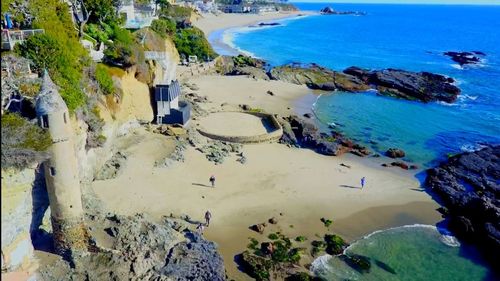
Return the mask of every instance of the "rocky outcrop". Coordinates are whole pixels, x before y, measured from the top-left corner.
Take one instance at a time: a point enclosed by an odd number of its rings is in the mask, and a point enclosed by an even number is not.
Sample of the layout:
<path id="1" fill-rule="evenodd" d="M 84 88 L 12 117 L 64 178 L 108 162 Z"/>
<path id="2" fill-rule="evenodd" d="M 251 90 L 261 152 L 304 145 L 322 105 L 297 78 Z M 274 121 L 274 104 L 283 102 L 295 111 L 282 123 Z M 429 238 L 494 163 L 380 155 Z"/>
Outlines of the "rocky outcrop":
<path id="1" fill-rule="evenodd" d="M 449 57 L 454 61 L 458 63 L 461 66 L 472 64 L 472 65 L 481 63 L 481 62 L 486 55 L 485 53 L 479 51 L 465 52 L 459 52 L 449 51 L 444 53 L 444 55 Z"/>
<path id="2" fill-rule="evenodd" d="M 97 171 L 95 176 L 95 180 L 103 180 L 112 179 L 117 177 L 122 167 L 126 162 L 127 158 L 125 154 L 121 152 L 118 152 L 112 156 L 110 160 L 109 160 L 98 170 Z"/>
<path id="3" fill-rule="evenodd" d="M 219 281 L 226 280 L 225 275 L 225 270 L 222 257 L 217 252 L 217 248 L 215 243 L 204 240 L 198 233 L 189 233 L 186 235 L 190 241 L 180 243 L 173 247 L 167 258 L 167 265 L 161 270 L 164 275 L 171 276 L 171 280 L 181 281 L 186 280 L 208 280 Z"/>
<path id="4" fill-rule="evenodd" d="M 500 258 L 500 145 L 487 147 L 475 152 L 469 152 L 454 156 L 439 166 L 427 171 L 426 186 L 430 188 L 431 192 L 437 195 L 441 202 L 448 210 L 447 214 L 450 228 L 458 237 L 479 244 L 495 262 Z"/>
<path id="5" fill-rule="evenodd" d="M 272 79 L 285 81 L 297 84 L 306 84 L 309 88 L 330 91 L 336 91 L 334 90 L 353 92 L 359 92 L 371 89 L 376 89 L 382 95 L 410 100 L 426 102 L 437 101 L 454 102 L 460 93 L 460 89 L 453 84 L 455 80 L 442 75 L 425 72 L 413 72 L 395 69 L 374 70 L 374 71 L 353 67 L 348 68 L 341 72 L 335 71 L 313 64 L 307 66 L 295 65 L 280 66 L 272 69 L 269 74 Z"/>
<path id="6" fill-rule="evenodd" d="M 318 153 L 325 155 L 336 156 L 349 152 L 359 156 L 366 156 L 372 153 L 367 148 L 354 143 L 349 139 L 338 133 L 333 131 L 329 134 L 320 132 L 319 128 L 313 123 L 304 119 L 294 116 L 290 116 L 279 120 L 283 128 L 283 135 L 279 142 L 285 144 L 292 146 L 312 149 Z"/>
<path id="7" fill-rule="evenodd" d="M 234 57 L 228 56 L 222 56 L 218 58 L 216 65 L 217 72 L 223 75 L 233 76 L 238 75 L 244 75 L 249 76 L 255 79 L 269 80 L 269 76 L 267 74 L 265 69 L 267 65 L 263 60 L 256 59 L 251 57 L 242 55 L 239 55 Z"/>
<path id="8" fill-rule="evenodd" d="M 217 252 L 217 246 L 212 242 L 206 241 L 200 236 L 187 230 L 185 221 L 183 228 L 175 219 L 167 218 L 160 223 L 155 223 L 149 218 L 141 214 L 129 217 L 112 214 L 108 214 L 104 217 L 94 216 L 91 224 L 94 229 L 102 227 L 113 242 L 111 248 L 99 248 L 94 252 L 75 260 L 74 268 L 71 268 L 67 262 L 59 261 L 52 265 L 47 265 L 40 269 L 40 280 L 193 280 L 225 280 L 225 271 L 222 258 Z"/>
<path id="9" fill-rule="evenodd" d="M 320 10 L 320 13 L 323 15 L 358 15 L 358 16 L 362 15 L 366 15 L 366 13 L 365 12 L 353 11 L 338 11 L 334 9 L 331 7 L 328 6 Z"/>
<path id="10" fill-rule="evenodd" d="M 405 157 L 405 152 L 403 150 L 396 148 L 391 148 L 387 150 L 385 154 L 389 157 L 392 158 L 401 158 Z"/>

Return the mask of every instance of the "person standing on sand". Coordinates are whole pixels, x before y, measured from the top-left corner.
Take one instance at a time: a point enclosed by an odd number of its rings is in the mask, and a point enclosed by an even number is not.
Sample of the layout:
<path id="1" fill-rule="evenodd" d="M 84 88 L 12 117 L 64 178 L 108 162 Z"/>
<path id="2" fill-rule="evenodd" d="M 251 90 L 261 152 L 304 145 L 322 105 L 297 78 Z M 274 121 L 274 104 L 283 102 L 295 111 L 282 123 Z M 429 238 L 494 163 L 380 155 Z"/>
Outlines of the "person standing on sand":
<path id="1" fill-rule="evenodd" d="M 365 184 L 365 177 L 362 177 L 361 180 L 361 189 L 363 189 Z"/>
<path id="2" fill-rule="evenodd" d="M 211 214 L 211 213 L 207 210 L 205 214 L 206 225 L 208 228 L 210 221 L 212 215 Z"/>
<path id="3" fill-rule="evenodd" d="M 212 187 L 215 187 L 215 177 L 216 176 L 212 175 L 211 176 L 209 179 L 210 183 L 211 183 Z"/>

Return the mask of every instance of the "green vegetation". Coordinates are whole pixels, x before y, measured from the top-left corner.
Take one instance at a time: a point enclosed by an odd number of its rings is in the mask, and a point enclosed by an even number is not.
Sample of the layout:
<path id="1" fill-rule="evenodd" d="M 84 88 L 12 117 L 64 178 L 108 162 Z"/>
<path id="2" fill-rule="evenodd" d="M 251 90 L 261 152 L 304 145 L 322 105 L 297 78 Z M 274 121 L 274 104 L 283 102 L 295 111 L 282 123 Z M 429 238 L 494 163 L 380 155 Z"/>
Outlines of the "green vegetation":
<path id="1" fill-rule="evenodd" d="M 189 22 L 193 11 L 191 8 L 185 7 L 178 5 L 172 5 L 169 3 L 165 1 L 167 3 L 160 4 L 160 13 L 159 11 L 160 18 L 168 18 L 173 20 L 177 23 Z"/>
<path id="2" fill-rule="evenodd" d="M 161 37 L 166 38 L 169 36 L 171 36 L 175 35 L 176 31 L 176 22 L 171 19 L 167 18 L 165 19 L 159 19 L 153 20 L 152 24 L 151 25 L 151 29 L 160 35 Z"/>
<path id="3" fill-rule="evenodd" d="M 260 60 L 253 58 L 249 56 L 245 56 L 240 54 L 237 56 L 233 56 L 232 59 L 235 66 L 241 66 L 241 67 L 245 66 L 258 67 L 262 66 L 264 62 Z"/>
<path id="4" fill-rule="evenodd" d="M 95 72 L 95 77 L 103 94 L 106 95 L 113 94 L 115 91 L 114 84 L 111 75 L 109 74 L 108 67 L 102 64 L 97 64 Z"/>
<path id="5" fill-rule="evenodd" d="M 329 219 L 321 218 L 321 222 L 323 222 L 324 226 L 328 228 L 329 227 L 333 224 L 333 221 Z"/>
<path id="6" fill-rule="evenodd" d="M 44 152 L 51 146 L 52 142 L 49 133 L 35 124 L 31 123 L 26 119 L 17 114 L 12 113 L 8 113 L 1 116 L 1 133 L 2 137 L 1 148 L 1 165 L 3 169 L 8 168 L 12 168 L 21 169 L 27 167 L 33 163 L 42 161 L 48 156 Z"/>
<path id="7" fill-rule="evenodd" d="M 107 47 L 104 51 L 105 59 L 108 63 L 119 66 L 124 67 L 129 67 L 137 62 L 137 56 L 133 53 L 133 49 L 136 48 L 142 49 L 140 45 L 135 44 L 135 39 L 131 32 L 118 26 L 117 24 L 112 27 L 112 32 L 109 36 L 112 41 L 105 42 Z"/>
<path id="8" fill-rule="evenodd" d="M 200 61 L 206 59 L 213 60 L 217 55 L 212 48 L 205 36 L 203 32 L 199 28 L 194 27 L 187 28 L 178 30 L 174 38 L 174 42 L 178 51 L 182 56 L 187 57 L 192 55 L 196 55 Z"/>
<path id="9" fill-rule="evenodd" d="M 304 236 L 297 236 L 295 239 L 295 241 L 299 242 L 303 242 L 307 240 L 308 239 Z"/>
<path id="10" fill-rule="evenodd" d="M 272 240 L 276 240 L 280 238 L 279 237 L 278 234 L 274 233 L 272 233 L 268 235 L 268 238 Z"/>
<path id="11" fill-rule="evenodd" d="M 250 249 L 255 250 L 259 249 L 257 247 L 259 244 L 258 240 L 257 240 L 254 238 L 248 238 L 250 239 L 250 243 L 246 246 Z"/>
<path id="12" fill-rule="evenodd" d="M 303 272 L 299 272 L 285 278 L 285 281 L 309 281 L 316 280 L 316 279 L 308 274 L 309 273 Z"/>
<path id="13" fill-rule="evenodd" d="M 326 252 L 329 254 L 334 255 L 341 254 L 345 248 L 348 244 L 343 240 L 343 238 L 335 234 L 325 234 L 324 239 L 326 243 Z"/>
<path id="14" fill-rule="evenodd" d="M 34 16 L 32 27 L 45 29 L 45 34 L 41 34 L 29 37 L 23 44 L 18 44 L 14 50 L 17 54 L 33 61 L 35 70 L 40 71 L 43 69 L 47 69 L 55 83 L 59 86 L 61 95 L 67 104 L 70 112 L 74 112 L 75 109 L 85 104 L 86 98 L 80 83 L 82 78 L 82 71 L 85 66 L 89 64 L 89 58 L 85 50 L 78 40 L 77 33 L 70 16 L 67 4 L 61 1 L 55 0 L 31 0 L 27 3 L 30 13 Z"/>

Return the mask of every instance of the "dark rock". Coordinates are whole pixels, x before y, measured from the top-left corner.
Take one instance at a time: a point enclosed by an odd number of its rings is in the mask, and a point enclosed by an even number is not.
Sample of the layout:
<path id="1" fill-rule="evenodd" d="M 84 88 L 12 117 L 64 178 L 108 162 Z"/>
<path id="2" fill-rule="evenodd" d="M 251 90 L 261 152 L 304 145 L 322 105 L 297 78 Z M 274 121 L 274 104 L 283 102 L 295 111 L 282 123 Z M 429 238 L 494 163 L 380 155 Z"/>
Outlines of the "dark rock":
<path id="1" fill-rule="evenodd" d="M 276 218 L 274 217 L 271 218 L 267 221 L 271 224 L 277 224 L 278 222 Z"/>
<path id="2" fill-rule="evenodd" d="M 170 280 L 210 280 L 219 281 L 226 280 L 223 259 L 217 251 L 217 247 L 215 243 L 205 240 L 197 233 L 187 233 L 190 241 L 180 243 L 174 246 L 167 257 L 167 265 L 161 269 L 161 272 L 171 278 Z"/>
<path id="3" fill-rule="evenodd" d="M 405 152 L 403 150 L 395 148 L 391 148 L 386 151 L 386 156 L 390 157 L 391 158 L 401 158 L 405 157 Z"/>
<path id="4" fill-rule="evenodd" d="M 477 64 L 481 62 L 482 61 L 482 57 L 486 56 L 486 54 L 482 52 L 477 51 L 471 52 L 460 52 L 448 51 L 450 52 L 445 52 L 444 55 L 447 56 L 451 57 L 452 60 L 456 62 L 461 66 L 471 64 Z"/>
<path id="5" fill-rule="evenodd" d="M 259 223 L 261 224 L 256 224 L 251 226 L 250 229 L 257 232 L 261 234 L 264 233 L 264 232 L 266 225 L 265 223 Z"/>
<path id="6" fill-rule="evenodd" d="M 259 26 L 278 26 L 282 24 L 276 22 L 266 23 L 262 22 L 257 25 Z"/>
<path id="7" fill-rule="evenodd" d="M 379 260 L 374 260 L 375 264 L 380 268 L 381 268 L 386 271 L 392 274 L 396 274 L 396 271 L 391 267 L 387 264 Z"/>
<path id="8" fill-rule="evenodd" d="M 365 256 L 353 254 L 350 254 L 346 255 L 344 254 L 339 256 L 339 258 L 352 268 L 361 273 L 369 273 L 371 268 L 371 263 L 369 258 Z"/>
<path id="9" fill-rule="evenodd" d="M 437 101 L 454 102 L 461 90 L 453 84 L 455 80 L 442 75 L 425 72 L 413 72 L 395 69 L 388 69 L 371 71 L 357 67 L 350 67 L 341 72 L 334 71 L 315 64 L 305 65 L 292 64 L 273 68 L 268 74 L 272 79 L 285 81 L 297 84 L 306 85 L 312 89 L 331 91 L 340 90 L 338 91 L 360 92 L 375 88 L 382 95 L 393 97 L 425 102 Z"/>
<path id="10" fill-rule="evenodd" d="M 303 116 L 307 118 L 312 118 L 312 114 L 308 113 L 303 114 Z"/>
<path id="11" fill-rule="evenodd" d="M 112 237 L 117 237 L 118 233 L 118 231 L 119 231 L 117 227 L 109 227 L 104 229 L 105 232 Z"/>
<path id="12" fill-rule="evenodd" d="M 500 144 L 486 147 L 476 152 L 468 152 L 451 157 L 437 167 L 427 171 L 426 186 L 440 199 L 440 203 L 448 210 L 447 216 L 450 220 L 449 224 L 450 228 L 458 238 L 470 241 L 479 245 L 492 261 L 498 261 L 500 257 Z"/>
<path id="13" fill-rule="evenodd" d="M 246 251 L 236 257 L 237 262 L 241 265 L 243 271 L 252 277 L 258 280 L 269 280 L 270 274 L 272 267 L 272 262 L 266 258 L 255 255 L 247 251 Z"/>
<path id="14" fill-rule="evenodd" d="M 366 15 L 367 14 L 363 12 L 353 11 L 337 11 L 333 9 L 334 8 L 328 6 L 320 10 L 320 13 L 324 15 L 358 15 L 358 16 L 362 15 Z"/>
<path id="15" fill-rule="evenodd" d="M 416 165 L 410 165 L 409 168 L 411 170 L 417 170 L 419 167 Z"/>
<path id="16" fill-rule="evenodd" d="M 395 161 L 397 162 L 393 162 L 389 165 L 396 167 L 399 167 L 405 170 L 409 170 L 409 166 L 405 163 L 400 161 Z"/>
<path id="17" fill-rule="evenodd" d="M 274 93 L 272 91 L 268 90 L 267 93 L 268 95 L 273 96 L 274 96 Z"/>
<path id="18" fill-rule="evenodd" d="M 351 141 L 340 134 L 334 132 L 330 135 L 321 132 L 317 126 L 311 122 L 296 116 L 288 116 L 290 117 L 280 119 L 283 129 L 283 135 L 279 142 L 292 146 L 312 149 L 321 154 L 332 156 L 337 156 L 347 152 L 357 150 L 358 154 L 363 155 L 369 151 L 361 146 L 355 146 Z"/>

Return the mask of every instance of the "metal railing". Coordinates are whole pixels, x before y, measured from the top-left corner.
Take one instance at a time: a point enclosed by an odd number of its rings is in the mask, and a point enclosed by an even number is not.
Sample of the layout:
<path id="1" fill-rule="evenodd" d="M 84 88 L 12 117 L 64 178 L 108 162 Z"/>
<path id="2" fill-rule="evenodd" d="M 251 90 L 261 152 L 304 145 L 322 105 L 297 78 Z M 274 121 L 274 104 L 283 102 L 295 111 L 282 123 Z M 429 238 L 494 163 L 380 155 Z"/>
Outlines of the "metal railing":
<path id="1" fill-rule="evenodd" d="M 12 50 L 17 43 L 22 42 L 31 36 L 44 33 L 45 31 L 44 29 L 40 29 L 20 30 L 12 30 L 6 29 L 1 31 L 1 35 L 2 49 L 5 50 Z"/>

